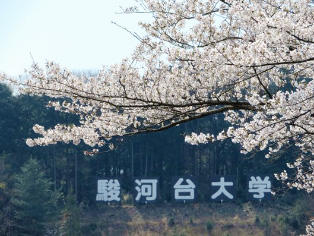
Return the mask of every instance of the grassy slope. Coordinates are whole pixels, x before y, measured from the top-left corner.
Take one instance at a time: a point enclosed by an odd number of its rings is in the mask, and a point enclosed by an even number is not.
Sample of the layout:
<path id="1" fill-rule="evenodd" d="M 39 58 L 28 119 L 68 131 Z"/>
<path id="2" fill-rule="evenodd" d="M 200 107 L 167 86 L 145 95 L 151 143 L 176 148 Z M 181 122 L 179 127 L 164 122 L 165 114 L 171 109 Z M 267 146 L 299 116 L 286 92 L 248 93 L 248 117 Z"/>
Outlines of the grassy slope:
<path id="1" fill-rule="evenodd" d="M 97 210 L 88 210 L 83 214 L 82 225 L 83 235 L 138 235 L 142 236 L 151 235 L 164 235 L 177 236 L 200 235 L 215 235 L 219 236 L 252 235 L 256 236 L 263 235 L 297 235 L 303 230 L 306 219 L 313 215 L 313 208 L 314 202 L 312 198 L 307 198 L 290 206 L 286 205 L 284 206 L 276 204 L 276 208 L 268 206 L 253 205 L 250 203 L 246 203 L 241 206 L 232 203 L 214 204 L 205 204 L 207 203 L 182 205 L 174 204 L 163 204 L 147 206 L 140 206 L 136 207 L 131 205 L 115 206 L 99 206 Z"/>

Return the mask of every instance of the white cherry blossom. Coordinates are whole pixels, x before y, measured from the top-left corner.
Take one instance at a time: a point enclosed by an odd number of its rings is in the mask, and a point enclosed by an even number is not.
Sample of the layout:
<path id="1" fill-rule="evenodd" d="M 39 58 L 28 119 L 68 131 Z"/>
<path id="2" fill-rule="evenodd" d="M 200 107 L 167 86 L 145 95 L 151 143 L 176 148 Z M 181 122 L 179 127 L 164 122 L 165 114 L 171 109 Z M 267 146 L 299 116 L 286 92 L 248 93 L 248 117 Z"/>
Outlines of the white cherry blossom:
<path id="1" fill-rule="evenodd" d="M 255 150 L 268 150 L 268 159 L 289 144 L 293 144 L 299 151 L 301 160 L 291 165 L 296 171 L 296 177 L 292 181 L 285 171 L 279 176 L 291 186 L 313 192 L 314 114 L 314 82 L 313 78 L 314 62 L 314 16 L 313 5 L 310 0 L 232 0 L 167 0 L 143 0 L 136 6 L 125 9 L 126 13 L 148 13 L 153 15 L 153 21 L 139 23 L 146 33 L 142 36 L 136 35 L 140 42 L 133 55 L 120 63 L 109 68 L 104 68 L 95 76 L 79 76 L 53 62 L 48 62 L 44 69 L 35 64 L 28 72 L 29 78 L 24 84 L 0 73 L 0 78 L 20 85 L 21 92 L 36 95 L 47 95 L 54 100 L 48 104 L 60 111 L 76 114 L 80 117 L 79 125 L 67 125 L 59 124 L 51 129 L 45 129 L 37 124 L 33 130 L 42 137 L 27 140 L 28 146 L 53 144 L 61 142 L 78 144 L 82 141 L 95 149 L 87 153 L 95 154 L 98 148 L 108 144 L 112 137 L 164 130 L 185 122 L 223 112 L 226 121 L 230 122 L 230 128 L 216 136 L 204 133 L 187 135 L 186 141 L 192 144 L 206 143 L 210 141 L 231 138 L 233 142 L 241 144 L 243 154 Z M 66 98 L 63 103 L 55 102 L 54 98 Z"/>

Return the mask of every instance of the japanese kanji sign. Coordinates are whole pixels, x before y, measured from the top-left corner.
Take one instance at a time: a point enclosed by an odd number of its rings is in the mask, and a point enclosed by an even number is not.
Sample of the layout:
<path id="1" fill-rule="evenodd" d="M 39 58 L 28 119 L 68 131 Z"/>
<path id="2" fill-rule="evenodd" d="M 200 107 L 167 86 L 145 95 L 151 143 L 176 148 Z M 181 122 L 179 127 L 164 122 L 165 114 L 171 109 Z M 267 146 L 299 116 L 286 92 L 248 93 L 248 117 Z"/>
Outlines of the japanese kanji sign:
<path id="1" fill-rule="evenodd" d="M 234 178 L 230 176 L 224 177 L 225 176 L 221 176 L 217 177 L 213 177 L 211 183 L 210 181 L 211 189 L 211 194 L 210 199 L 214 201 L 229 201 L 234 199 L 235 197 L 235 178 Z"/>
<path id="2" fill-rule="evenodd" d="M 253 199 L 262 200 L 270 198 L 271 194 L 271 184 L 270 177 L 268 176 L 261 177 L 259 176 L 250 176 L 248 184 L 248 190 L 250 198 Z"/>
<path id="3" fill-rule="evenodd" d="M 184 201 L 182 202 L 189 201 L 193 201 L 195 198 L 195 187 L 196 189 L 195 181 L 190 177 L 185 178 L 183 177 L 177 177 L 179 178 L 175 178 L 173 182 L 174 182 L 173 189 L 174 189 L 173 198 L 176 201 Z"/>
<path id="4" fill-rule="evenodd" d="M 135 179 L 135 184 L 136 184 L 135 188 L 136 192 L 135 201 L 141 203 L 145 203 L 152 202 L 157 200 L 158 183 L 158 179 Z"/>
<path id="5" fill-rule="evenodd" d="M 207 199 L 211 201 L 219 201 L 217 202 L 231 201 L 235 199 L 236 179 L 234 176 L 216 176 L 207 181 L 207 185 L 210 192 Z M 190 176 L 180 176 L 178 177 L 174 177 L 170 187 L 171 194 L 174 201 L 189 202 L 196 200 L 196 191 L 199 186 L 197 182 Z M 159 194 L 158 178 L 138 178 L 133 181 L 134 202 L 139 203 L 147 203 L 156 201 Z M 270 176 L 253 175 L 249 175 L 247 193 L 251 199 L 260 201 L 271 197 L 271 183 Z M 120 191 L 121 189 L 119 179 L 114 178 L 110 179 L 101 179 L 97 181 L 97 190 L 96 201 L 111 202 L 120 202 Z"/>
<path id="6" fill-rule="evenodd" d="M 98 192 L 96 196 L 96 201 L 103 201 L 108 202 L 115 201 L 119 202 L 120 200 L 120 184 L 118 179 L 104 179 L 102 180 L 98 180 L 98 187 L 97 185 Z"/>

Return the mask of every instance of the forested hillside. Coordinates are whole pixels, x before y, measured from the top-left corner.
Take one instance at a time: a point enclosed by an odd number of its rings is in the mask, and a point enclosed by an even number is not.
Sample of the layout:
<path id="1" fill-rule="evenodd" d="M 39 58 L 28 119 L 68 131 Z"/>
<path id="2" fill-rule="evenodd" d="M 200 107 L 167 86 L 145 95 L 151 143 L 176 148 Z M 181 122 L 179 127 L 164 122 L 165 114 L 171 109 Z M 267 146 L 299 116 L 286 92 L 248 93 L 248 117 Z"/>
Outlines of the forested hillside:
<path id="1" fill-rule="evenodd" d="M 209 117 L 183 124 L 165 131 L 139 135 L 130 137 L 114 137 L 114 150 L 102 150 L 94 156 L 85 156 L 83 151 L 87 149 L 85 145 L 61 144 L 45 146 L 28 147 L 24 141 L 29 137 L 35 137 L 32 128 L 35 122 L 49 128 L 59 123 L 76 124 L 79 120 L 73 115 L 59 113 L 50 108 L 46 107 L 48 98 L 24 95 L 13 96 L 11 90 L 5 85 L 0 85 L 0 92 L 0 230 L 0 235 L 18 235 L 22 233 L 30 235 L 43 235 L 48 232 L 52 235 L 62 232 L 66 235 L 77 235 L 70 232 L 79 232 L 86 219 L 91 220 L 90 215 L 86 216 L 84 212 L 98 212 L 100 208 L 105 210 L 105 203 L 96 203 L 97 179 L 108 177 L 116 177 L 120 179 L 122 184 L 122 205 L 132 205 L 133 178 L 148 176 L 158 177 L 160 182 L 160 204 L 166 204 L 167 208 L 171 210 L 171 196 L 169 187 L 174 176 L 191 176 L 199 182 L 202 190 L 199 190 L 197 202 L 201 204 L 209 204 L 208 195 L 205 190 L 208 186 L 208 180 L 211 176 L 220 175 L 236 175 L 237 189 L 237 197 L 233 204 L 240 206 L 248 202 L 248 195 L 246 189 L 248 175 L 252 173 L 258 175 L 267 174 L 271 175 L 282 171 L 289 159 L 293 157 L 293 148 L 285 150 L 276 158 L 266 160 L 263 152 L 254 153 L 247 156 L 240 154 L 240 147 L 229 140 L 196 146 L 189 145 L 184 142 L 184 135 L 192 131 L 205 130 L 215 133 L 227 126 L 220 115 Z M 275 205 L 282 201 L 292 204 L 299 198 L 303 199 L 303 193 L 290 192 L 278 182 L 273 182 L 273 190 L 277 192 L 269 206 Z M 302 218 L 298 218 L 292 229 L 301 232 L 307 219 L 305 212 Z"/>

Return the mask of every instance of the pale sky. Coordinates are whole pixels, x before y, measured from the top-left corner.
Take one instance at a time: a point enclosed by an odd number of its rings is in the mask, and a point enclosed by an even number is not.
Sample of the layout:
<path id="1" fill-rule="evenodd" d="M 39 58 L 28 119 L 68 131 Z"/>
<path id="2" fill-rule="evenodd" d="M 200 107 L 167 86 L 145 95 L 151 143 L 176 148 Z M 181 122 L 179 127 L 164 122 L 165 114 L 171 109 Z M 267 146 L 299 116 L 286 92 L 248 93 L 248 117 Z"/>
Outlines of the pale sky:
<path id="1" fill-rule="evenodd" d="M 38 64 L 44 64 L 47 60 L 56 62 L 70 69 L 79 71 L 100 69 L 103 65 L 107 66 L 119 62 L 122 58 L 130 56 L 138 42 L 135 38 L 125 31 L 111 23 L 112 20 L 133 31 L 140 32 L 137 22 L 148 16 L 142 15 L 131 15 L 115 14 L 120 11 L 120 6 L 131 6 L 135 2 L 131 0 L 0 0 L 0 71 L 8 74 L 14 76 L 22 74 L 24 70 L 29 68 L 32 63 L 32 57 Z"/>

